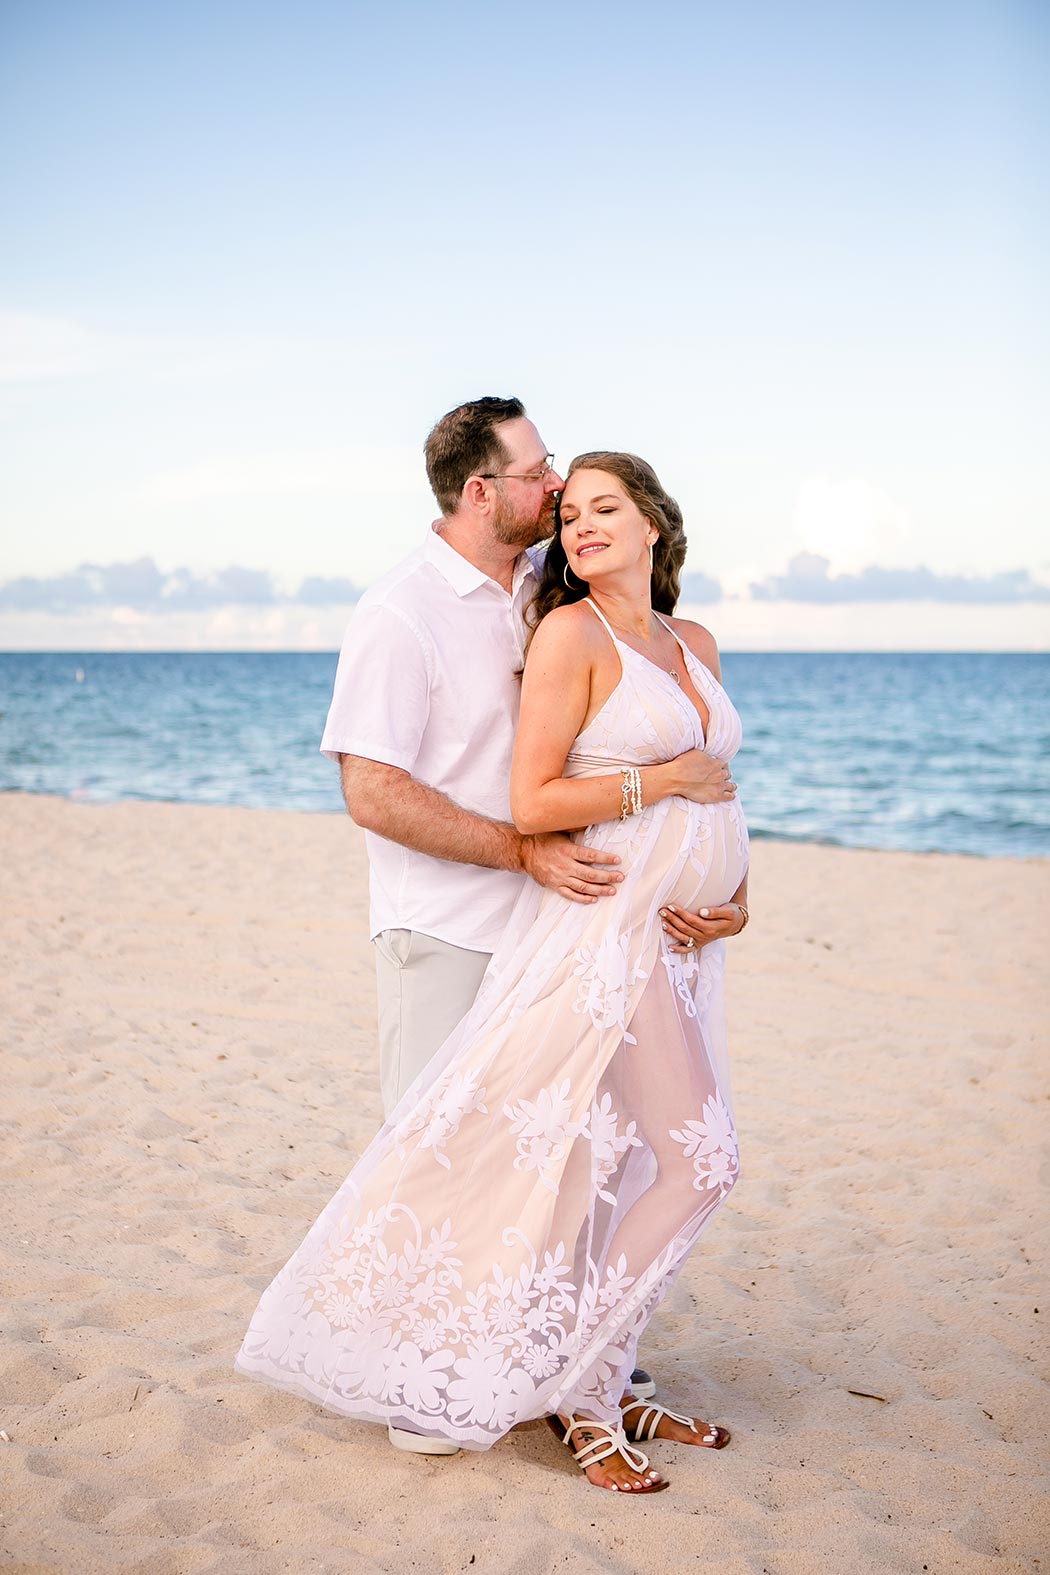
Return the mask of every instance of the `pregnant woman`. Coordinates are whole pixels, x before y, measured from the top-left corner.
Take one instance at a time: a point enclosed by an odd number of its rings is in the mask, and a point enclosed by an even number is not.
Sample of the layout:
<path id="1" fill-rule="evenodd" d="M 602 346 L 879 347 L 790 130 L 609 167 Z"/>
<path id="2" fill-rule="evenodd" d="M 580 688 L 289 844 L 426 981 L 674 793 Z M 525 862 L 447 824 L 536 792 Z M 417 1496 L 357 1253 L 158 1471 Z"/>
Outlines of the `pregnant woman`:
<path id="1" fill-rule="evenodd" d="M 702 627 L 672 617 L 686 547 L 680 512 L 646 463 L 632 455 L 602 452 L 579 456 L 570 469 L 535 608 L 536 627 L 525 668 L 512 785 L 514 817 L 523 833 L 575 829 L 590 846 L 619 854 L 625 879 L 614 899 L 580 906 L 531 883 L 524 889 L 470 1011 L 405 1096 L 260 1302 L 236 1362 L 240 1371 L 298 1392 L 334 1410 L 482 1450 L 526 1420 L 548 1417 L 595 1485 L 643 1493 L 669 1485 L 634 1445 L 657 1437 L 716 1448 L 729 1441 L 725 1430 L 633 1399 L 626 1389 L 640 1335 L 737 1175 L 737 1147 L 726 1071 L 723 984 L 725 940 L 746 925 L 747 830 L 737 801 L 700 805 L 687 797 L 678 757 L 696 748 L 729 762 L 741 742 L 739 718 L 720 684 L 716 643 Z"/>

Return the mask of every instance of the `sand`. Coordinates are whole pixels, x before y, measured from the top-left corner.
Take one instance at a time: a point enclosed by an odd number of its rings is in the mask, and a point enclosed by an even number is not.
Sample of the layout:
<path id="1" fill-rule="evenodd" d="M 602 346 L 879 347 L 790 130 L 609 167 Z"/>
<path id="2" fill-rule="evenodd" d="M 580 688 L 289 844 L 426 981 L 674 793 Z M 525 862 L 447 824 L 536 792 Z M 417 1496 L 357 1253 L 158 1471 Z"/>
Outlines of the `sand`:
<path id="1" fill-rule="evenodd" d="M 26 1572 L 468 1572 L 477 1575 L 718 1569 L 721 1575 L 1036 1571 L 1050 1566 L 1046 1385 L 1046 1158 L 1039 1167 L 1050 1085 L 1041 1056 L 1050 864 L 875 853 L 760 842 L 754 849 L 751 928 L 732 945 L 730 1014 L 744 1175 L 642 1343 L 665 1399 L 733 1427 L 726 1452 L 652 1447 L 673 1490 L 634 1502 L 588 1487 L 541 1422 L 516 1431 L 491 1452 L 438 1461 L 394 1453 L 381 1432 L 234 1376 L 230 1364 L 258 1295 L 334 1190 L 379 1122 L 363 851 L 358 831 L 342 817 L 161 805 L 88 806 L 12 794 L 1 799 L 2 879 L 4 1322 L 0 1367 L 1 1566 Z"/>

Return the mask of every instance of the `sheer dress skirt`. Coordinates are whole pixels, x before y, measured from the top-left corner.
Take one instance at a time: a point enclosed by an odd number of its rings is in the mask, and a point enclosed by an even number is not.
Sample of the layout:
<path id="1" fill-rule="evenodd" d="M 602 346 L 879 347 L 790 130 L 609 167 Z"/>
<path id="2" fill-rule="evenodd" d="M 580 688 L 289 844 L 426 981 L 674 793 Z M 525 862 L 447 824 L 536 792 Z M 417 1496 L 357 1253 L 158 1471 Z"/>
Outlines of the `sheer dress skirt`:
<path id="1" fill-rule="evenodd" d="M 736 1182 L 738 1154 L 727 1073 L 723 985 L 725 942 L 682 957 L 669 950 L 658 912 L 668 902 L 691 909 L 729 900 L 747 868 L 747 831 L 738 803 L 702 807 L 676 797 L 626 820 L 587 827 L 579 840 L 620 854 L 625 878 L 614 897 L 582 906 L 531 885 L 523 891 L 472 1008 L 407 1093 L 260 1301 L 235 1364 L 240 1372 L 300 1393 L 333 1410 L 486 1449 L 516 1423 L 561 1410 L 614 1421 L 642 1331 L 703 1228 Z M 611 703 L 580 736 L 565 770 L 583 776 L 668 757 L 696 744 L 701 725 L 693 707 L 622 654 L 624 675 Z M 728 759 L 739 744 L 739 719 L 712 674 L 689 670 L 711 708 L 708 748 Z"/>

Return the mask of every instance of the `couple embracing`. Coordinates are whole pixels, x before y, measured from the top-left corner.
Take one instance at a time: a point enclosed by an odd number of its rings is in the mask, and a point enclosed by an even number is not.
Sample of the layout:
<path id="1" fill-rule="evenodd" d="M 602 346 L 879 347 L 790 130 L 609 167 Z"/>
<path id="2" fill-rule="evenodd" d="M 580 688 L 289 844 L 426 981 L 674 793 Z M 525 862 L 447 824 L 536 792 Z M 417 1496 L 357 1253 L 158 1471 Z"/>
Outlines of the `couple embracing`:
<path id="1" fill-rule="evenodd" d="M 427 473 L 442 513 L 422 547 L 363 596 L 344 641 L 322 748 L 340 763 L 346 807 L 367 833 L 385 1124 L 260 1301 L 236 1362 L 239 1369 L 351 1416 L 386 1423 L 392 1443 L 428 1454 L 487 1448 L 518 1423 L 546 1417 L 595 1486 L 628 1493 L 669 1486 L 636 1445 L 658 1439 L 719 1449 L 728 1431 L 661 1407 L 635 1358 L 640 1335 L 737 1175 L 737 1146 L 727 1078 L 723 987 L 726 941 L 747 924 L 748 836 L 729 767 L 740 741 L 739 718 L 721 686 L 717 646 L 705 628 L 673 616 L 686 545 L 680 510 L 643 459 L 609 451 L 578 456 L 562 479 L 520 400 L 485 398 L 457 408 L 437 423 L 426 442 Z"/>

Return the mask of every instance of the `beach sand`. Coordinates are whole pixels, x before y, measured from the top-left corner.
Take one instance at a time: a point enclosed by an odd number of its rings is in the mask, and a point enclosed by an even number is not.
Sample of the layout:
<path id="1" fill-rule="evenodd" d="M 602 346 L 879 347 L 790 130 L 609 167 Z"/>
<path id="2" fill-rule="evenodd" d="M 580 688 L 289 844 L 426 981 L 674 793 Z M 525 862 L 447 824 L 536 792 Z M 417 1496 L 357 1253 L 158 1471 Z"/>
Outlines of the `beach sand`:
<path id="1" fill-rule="evenodd" d="M 14 794 L 0 799 L 2 837 L 4 1320 L 0 1366 L 1 1567 L 29 1572 L 460 1572 L 482 1575 L 718 1569 L 720 1575 L 1039 1571 L 1050 1567 L 1046 1346 L 1046 1158 L 1039 1162 L 1050 1088 L 1038 1041 L 1045 1021 L 1050 865 L 759 843 L 754 847 L 750 929 L 730 946 L 731 1039 L 743 1176 L 642 1343 L 665 1400 L 732 1426 L 728 1451 L 652 1446 L 673 1490 L 635 1502 L 590 1488 L 541 1422 L 516 1431 L 491 1452 L 435 1461 L 393 1452 L 383 1433 L 234 1376 L 230 1365 L 257 1297 L 342 1179 L 379 1122 L 365 869 L 360 833 L 339 816 L 142 804 L 91 806 Z"/>

